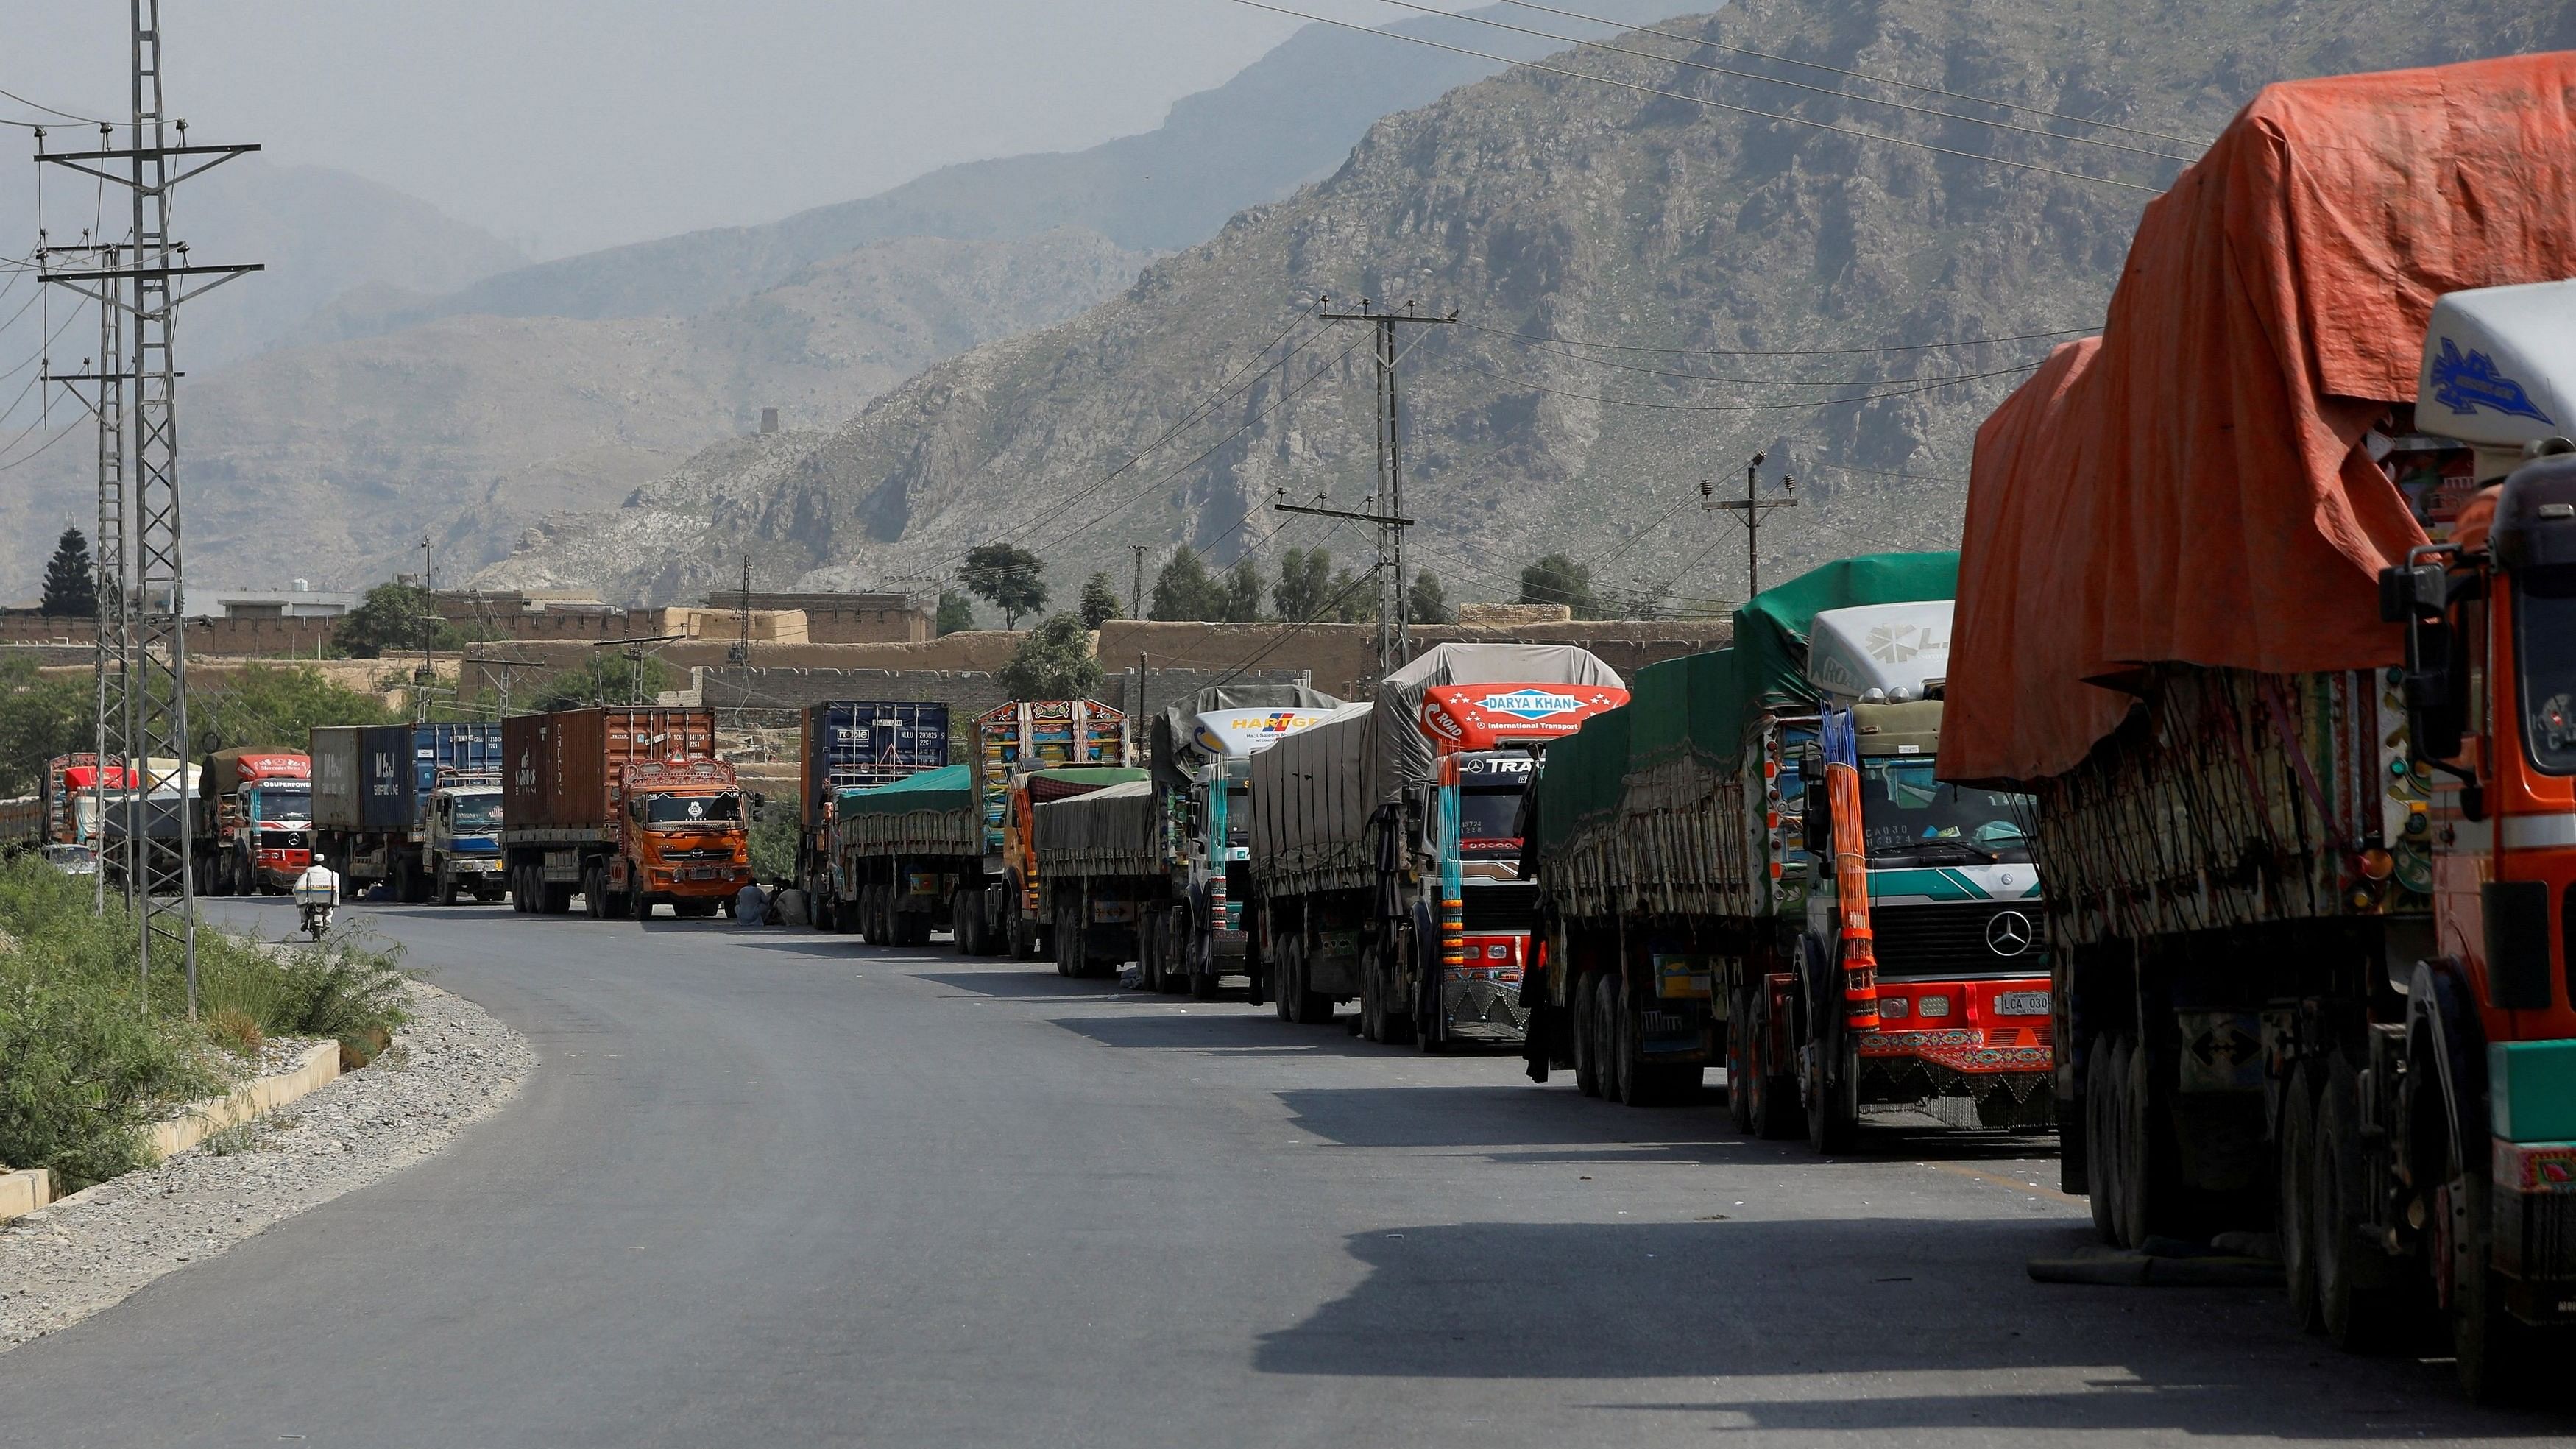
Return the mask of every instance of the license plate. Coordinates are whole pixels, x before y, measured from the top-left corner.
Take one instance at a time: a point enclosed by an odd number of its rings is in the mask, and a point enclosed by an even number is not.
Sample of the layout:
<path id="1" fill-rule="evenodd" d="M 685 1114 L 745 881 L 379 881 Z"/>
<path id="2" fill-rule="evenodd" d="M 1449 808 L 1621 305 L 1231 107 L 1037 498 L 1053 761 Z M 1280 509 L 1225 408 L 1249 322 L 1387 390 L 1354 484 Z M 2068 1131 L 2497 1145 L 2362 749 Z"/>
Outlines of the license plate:
<path id="1" fill-rule="evenodd" d="M 1998 994 L 1995 1000 L 1995 1013 L 2006 1016 L 2047 1016 L 2052 1010 L 2052 993 L 2045 991 L 2013 991 Z"/>

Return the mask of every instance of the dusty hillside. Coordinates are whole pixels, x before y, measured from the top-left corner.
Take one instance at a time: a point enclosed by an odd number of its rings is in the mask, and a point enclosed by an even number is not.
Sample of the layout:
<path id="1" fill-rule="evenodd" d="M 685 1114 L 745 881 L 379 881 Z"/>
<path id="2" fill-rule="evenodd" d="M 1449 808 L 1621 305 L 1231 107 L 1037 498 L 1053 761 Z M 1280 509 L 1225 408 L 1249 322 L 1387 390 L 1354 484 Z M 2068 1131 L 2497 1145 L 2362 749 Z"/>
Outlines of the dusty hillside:
<path id="1" fill-rule="evenodd" d="M 358 586 L 387 576 L 428 531 L 457 571 L 505 553 L 527 525 L 554 509 L 609 509 L 712 442 L 754 430 L 762 407 L 779 407 L 786 428 L 827 426 L 940 358 L 1078 313 L 1129 284 L 1146 258 L 1088 233 L 1060 231 L 1013 243 L 961 243 L 911 238 L 860 249 L 802 270 L 783 285 L 691 319 L 448 318 L 391 335 L 274 352 L 209 374 L 183 395 L 192 574 L 210 585 L 270 585 L 300 575 L 325 586 Z M 93 514 L 84 428 L 26 467 L 37 486 L 0 496 L 0 517 L 32 540 Z M 44 563 L 40 550 L 8 559 L 10 588 L 26 592 Z"/>
<path id="2" fill-rule="evenodd" d="M 1691 506 L 1702 475 L 1739 488 L 1744 460 L 1759 448 L 1800 475 L 1802 505 L 1765 538 L 1774 570 L 1863 547 L 1949 542 L 1973 425 L 2057 334 L 2098 320 L 2144 192 L 1887 144 L 1523 67 L 1378 124 L 1336 174 L 1285 202 L 1246 211 L 1212 241 L 1150 269 L 1127 294 L 1059 328 L 991 345 L 927 371 L 834 432 L 742 463 L 710 456 L 608 517 L 564 520 L 494 575 L 598 580 L 621 592 L 698 587 L 748 546 L 777 578 L 864 582 L 941 574 L 974 541 L 1014 536 L 1049 554 L 1060 594 L 1096 566 L 1125 570 L 1127 543 L 1190 540 L 1228 556 L 1248 539 L 1311 543 L 1329 524 L 1282 521 L 1260 506 L 1280 487 L 1357 504 L 1367 490 L 1370 387 L 1355 333 L 1301 324 L 1266 355 L 1257 350 L 1318 294 L 1418 301 L 1472 325 L 1426 330 L 1408 359 L 1410 511 L 1423 559 L 1475 596 L 1508 592 L 1518 563 L 1552 548 L 1594 561 L 1605 584 L 1673 608 L 1741 594 L 1741 533 Z M 2187 138 L 2210 136 L 2263 82 L 2286 76 L 2452 59 L 2556 43 L 2576 29 L 2569 4 L 2447 7 L 2340 0 L 2261 10 L 1999 0 L 1757 0 L 1659 28 Z M 1640 86 L 2160 186 L 2179 165 L 1628 57 L 1584 54 L 1565 64 Z M 1712 48 L 1635 36 L 1633 47 L 1731 69 L 1769 65 Z M 1999 109 L 1911 94 L 1980 117 Z M 2198 146 L 2116 137 L 2188 155 Z"/>

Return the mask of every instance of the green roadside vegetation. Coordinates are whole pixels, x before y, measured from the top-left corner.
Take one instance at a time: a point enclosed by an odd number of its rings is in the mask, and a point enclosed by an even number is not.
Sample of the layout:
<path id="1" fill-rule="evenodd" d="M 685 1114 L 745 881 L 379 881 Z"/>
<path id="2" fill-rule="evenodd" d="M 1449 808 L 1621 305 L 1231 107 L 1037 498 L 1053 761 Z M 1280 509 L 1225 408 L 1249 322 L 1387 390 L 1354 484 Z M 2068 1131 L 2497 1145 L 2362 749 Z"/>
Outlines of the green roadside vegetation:
<path id="1" fill-rule="evenodd" d="M 0 860 L 0 1073 L 0 1164 L 52 1169 L 59 1191 L 71 1191 L 144 1165 L 144 1130 L 182 1106 L 255 1073 L 260 1048 L 269 1036 L 338 1039 L 346 1060 L 364 1063 L 381 1050 L 402 1018 L 403 977 L 393 956 L 341 938 L 277 952 L 202 925 L 198 934 L 199 1020 L 188 1021 L 182 972 L 157 963 L 147 996 L 137 974 L 136 926 L 117 901 L 98 915 L 89 881 L 61 874 L 35 855 Z"/>

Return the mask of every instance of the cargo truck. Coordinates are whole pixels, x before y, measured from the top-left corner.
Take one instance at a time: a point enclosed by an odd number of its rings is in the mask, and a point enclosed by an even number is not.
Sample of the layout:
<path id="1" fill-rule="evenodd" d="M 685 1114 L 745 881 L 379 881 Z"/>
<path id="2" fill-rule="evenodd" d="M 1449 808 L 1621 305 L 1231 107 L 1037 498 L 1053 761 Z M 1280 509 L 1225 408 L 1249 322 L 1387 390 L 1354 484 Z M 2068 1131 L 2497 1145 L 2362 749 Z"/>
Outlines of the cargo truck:
<path id="1" fill-rule="evenodd" d="M 817 929 L 856 930 L 856 902 L 841 896 L 834 872 L 833 814 L 842 793 L 887 784 L 949 764 L 949 708 L 945 703 L 834 701 L 808 706 L 801 715 L 799 761 L 800 800 L 797 878 L 807 896 L 809 922 Z"/>
<path id="2" fill-rule="evenodd" d="M 46 826 L 46 802 L 39 794 L 0 800 L 0 856 L 44 849 L 48 846 Z"/>
<path id="3" fill-rule="evenodd" d="M 664 904 L 680 917 L 705 917 L 730 908 L 735 894 L 751 880 L 745 802 L 730 764 L 714 758 L 714 712 L 703 708 L 617 706 L 512 717 L 502 723 L 503 799 L 500 846 L 514 906 L 524 912 L 564 915 L 578 894 L 593 918 L 642 918 Z"/>
<path id="4" fill-rule="evenodd" d="M 2028 801 L 2009 793 L 1940 785 L 1933 778 L 1948 667 L 1955 554 L 1888 554 L 1838 561 L 1760 595 L 1735 613 L 1732 647 L 1647 666 L 1627 707 L 1599 715 L 1545 756 L 1529 822 L 1545 950 L 1524 991 L 1533 1013 L 1526 1052 L 1534 1080 L 1570 1066 L 1580 1091 L 1638 1105 L 1677 1099 L 1723 1061 L 1738 1128 L 1770 1137 L 1806 1136 L 1819 1151 L 1842 1148 L 1867 1112 L 1911 1124 L 2051 1128 L 2048 968 L 2038 937 L 2038 880 L 2023 833 Z"/>
<path id="5" fill-rule="evenodd" d="M 198 890 L 210 895 L 283 893 L 310 864 L 314 823 L 310 756 L 285 748 L 230 748 L 207 755 L 198 767 L 202 788 L 192 802 L 191 846 Z"/>
<path id="6" fill-rule="evenodd" d="M 1042 908 L 1028 828 L 1028 812 L 1033 804 L 1025 777 L 1032 772 L 1095 768 L 1125 769 L 1133 748 L 1126 714 L 1095 700 L 1016 701 L 985 712 L 976 720 L 972 767 L 985 825 L 986 855 L 974 902 L 976 940 L 988 951 L 1006 951 L 1016 959 L 1033 960 L 1049 948 L 1049 922 Z M 1080 777 L 1065 777 L 1037 787 L 1039 800 L 1074 791 Z"/>
<path id="7" fill-rule="evenodd" d="M 833 928 L 858 932 L 868 944 L 921 945 L 935 929 L 951 928 L 959 954 L 985 954 L 989 932 L 985 926 L 986 834 L 983 804 L 970 766 L 962 762 L 916 773 L 889 784 L 841 790 L 833 800 L 828 836 L 836 855 L 829 869 Z"/>
<path id="8" fill-rule="evenodd" d="M 1590 652 L 1568 645 L 1442 644 L 1382 680 L 1371 709 L 1292 736 L 1251 760 L 1250 917 L 1255 999 L 1270 998 L 1283 1021 L 1328 1022 L 1340 1001 L 1359 1000 L 1361 1033 L 1373 1042 L 1415 1042 L 1428 1052 L 1462 1041 L 1517 1043 L 1527 1022 L 1520 989 L 1534 914 L 1535 886 L 1521 879 L 1515 819 L 1538 751 L 1628 698 L 1621 678 Z"/>
<path id="9" fill-rule="evenodd" d="M 127 770 L 112 762 L 102 768 L 96 753 L 84 752 L 53 757 L 48 763 L 40 796 L 44 805 L 46 839 L 51 847 L 78 847 L 96 855 L 102 831 L 102 814 L 110 807 L 123 808 Z"/>
<path id="10" fill-rule="evenodd" d="M 377 726 L 320 726 L 309 731 L 314 823 L 331 868 L 341 876 L 346 896 L 381 886 L 398 902 L 451 904 L 462 894 L 496 901 L 506 890 L 492 828 L 497 822 L 502 726 L 491 723 L 406 723 Z M 448 791 L 466 792 L 468 816 L 477 828 L 461 835 L 453 829 L 455 802 L 447 804 L 449 830 L 439 836 L 440 795 Z"/>
<path id="11" fill-rule="evenodd" d="M 2576 848 L 2576 484 L 2576 282 L 2576 145 L 2564 127 L 2576 56 L 2563 53 L 2269 87 L 2144 216 L 2100 337 L 2064 346 L 1980 428 L 1973 462 L 1942 777 L 2032 790 L 2056 964 L 2055 1064 L 2066 1190 L 2088 1194 L 2100 1236 L 2119 1245 L 2240 1230 L 2277 1237 L 2295 1318 L 2341 1343 L 2448 1353 L 2475 1398 L 2544 1390 L 2576 1323 Z"/>
<path id="12" fill-rule="evenodd" d="M 1075 976 L 1114 969 L 1128 960 L 1140 963 L 1140 986 L 1155 991 L 1188 989 L 1199 999 L 1213 999 L 1224 976 L 1249 974 L 1241 912 L 1248 893 L 1250 759 L 1280 741 L 1342 715 L 1366 710 L 1300 685 L 1209 688 L 1155 716 L 1147 733 L 1148 773 L 1131 782 L 1032 806 L 1033 834 L 1045 916 L 1059 969 Z"/>

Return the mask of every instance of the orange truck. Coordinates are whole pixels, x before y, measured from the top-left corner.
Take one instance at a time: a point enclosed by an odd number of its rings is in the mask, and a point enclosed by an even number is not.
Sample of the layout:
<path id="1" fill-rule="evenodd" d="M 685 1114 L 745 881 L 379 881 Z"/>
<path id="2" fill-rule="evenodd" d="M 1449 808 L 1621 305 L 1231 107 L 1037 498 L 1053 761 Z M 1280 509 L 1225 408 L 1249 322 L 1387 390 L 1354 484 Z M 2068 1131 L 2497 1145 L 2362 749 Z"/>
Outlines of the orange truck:
<path id="1" fill-rule="evenodd" d="M 2294 1319 L 2350 1348 L 2446 1338 L 2463 1385 L 2477 1399 L 2544 1390 L 2576 1338 L 2576 684 L 2576 249 L 2576 141 L 2567 121 L 2576 53 L 2269 86 L 2144 215 L 2100 337 L 2063 345 L 1978 431 L 1963 543 L 1940 778 L 2030 793 L 2055 977 L 2053 1047 L 2066 1189 L 2089 1195 L 2099 1235 L 2125 1247 L 2277 1240 Z"/>
<path id="2" fill-rule="evenodd" d="M 643 917 L 662 904 L 680 917 L 705 917 L 730 908 L 735 894 L 751 880 L 746 801 L 731 764 L 714 758 L 714 713 L 702 708 L 628 706 L 559 711 L 503 721 L 503 817 L 501 847 L 515 910 L 564 915 L 578 895 L 593 918 Z"/>

